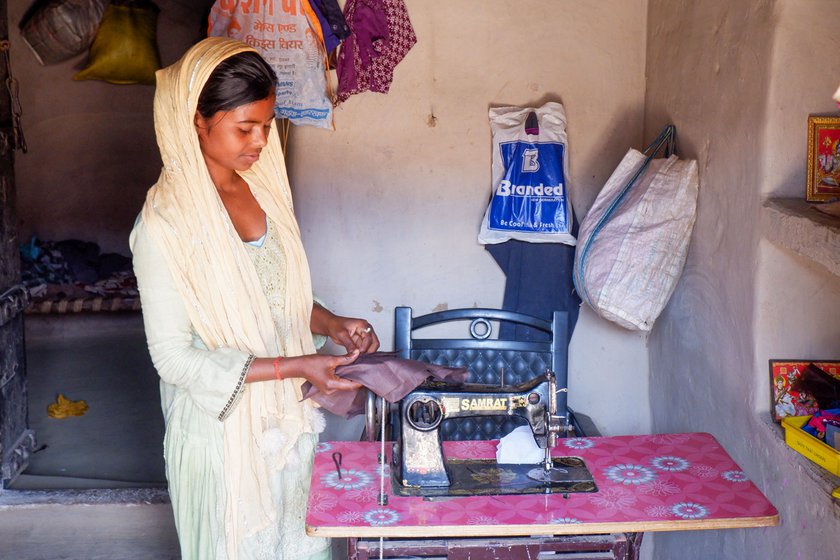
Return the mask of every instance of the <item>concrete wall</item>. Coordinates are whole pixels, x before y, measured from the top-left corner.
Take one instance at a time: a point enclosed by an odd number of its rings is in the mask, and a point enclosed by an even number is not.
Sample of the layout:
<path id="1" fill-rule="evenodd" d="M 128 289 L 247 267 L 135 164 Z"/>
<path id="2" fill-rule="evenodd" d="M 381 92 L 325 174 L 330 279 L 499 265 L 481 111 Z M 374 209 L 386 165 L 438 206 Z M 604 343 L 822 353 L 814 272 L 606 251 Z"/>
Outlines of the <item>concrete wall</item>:
<path id="1" fill-rule="evenodd" d="M 833 0 L 781 0 L 670 2 L 663 0 L 537 1 L 406 0 L 419 42 L 397 69 L 391 93 L 354 96 L 336 111 L 336 132 L 296 127 L 290 137 L 290 172 L 317 293 L 339 312 L 370 317 L 389 348 L 393 307 L 406 304 L 422 313 L 445 307 L 500 305 L 505 278 L 475 238 L 490 189 L 490 135 L 486 110 L 493 105 L 535 105 L 550 99 L 564 102 L 569 122 L 571 173 L 570 189 L 579 217 L 586 213 L 602 184 L 628 147 L 639 147 L 669 121 L 677 125 L 682 154 L 699 160 L 701 179 L 698 219 L 684 277 L 650 338 L 618 329 L 584 309 L 571 348 L 571 405 L 591 415 L 606 434 L 699 430 L 713 432 L 779 509 L 784 525 L 774 529 L 661 534 L 656 536 L 658 558 L 822 558 L 840 543 L 826 487 L 799 456 L 785 447 L 775 426 L 768 426 L 767 358 L 787 357 L 836 358 L 840 310 L 838 280 L 825 271 L 761 240 L 757 225 L 764 196 L 803 196 L 806 115 L 834 109 L 830 99 L 840 75 L 837 30 L 840 12 Z M 12 67 L 20 83 L 29 153 L 16 158 L 21 238 L 35 233 L 46 239 L 76 237 L 99 242 L 107 250 L 126 251 L 127 231 L 160 167 L 151 122 L 152 88 L 70 80 L 82 57 L 53 67 L 40 67 L 12 29 Z M 195 7 L 162 0 L 159 37 L 164 64 L 174 61 L 197 36 L 201 22 Z M 10 22 L 16 25 L 29 3 L 20 0 L 10 5 Z"/>
<path id="2" fill-rule="evenodd" d="M 490 193 L 491 138 L 486 112 L 491 105 L 537 105 L 551 99 L 563 102 L 567 111 L 571 178 L 568 187 L 579 216 L 583 216 L 626 148 L 641 145 L 645 80 L 646 0 L 612 0 L 604 2 L 486 0 L 480 4 L 464 0 L 408 0 L 407 5 L 419 42 L 397 69 L 391 93 L 356 95 L 336 110 L 336 132 L 297 126 L 292 130 L 288 158 L 296 202 L 317 292 L 338 312 L 368 317 L 378 329 L 386 349 L 391 347 L 393 308 L 411 304 L 420 314 L 444 307 L 501 306 L 505 277 L 475 237 Z M 71 77 L 86 56 L 53 66 L 40 67 L 14 28 L 11 33 L 14 72 L 19 79 L 29 153 L 18 158 L 17 173 L 21 240 L 35 234 L 44 239 L 78 238 L 98 242 L 104 250 L 127 253 L 127 236 L 148 187 L 157 179 L 160 165 L 151 116 L 153 86 L 117 86 L 95 81 L 74 82 Z M 649 432 L 645 337 L 619 329 L 584 310 L 570 351 L 571 405 L 593 417 L 601 430 L 607 434 Z M 160 0 L 158 39 L 164 64 L 175 61 L 197 37 L 206 0 L 183 3 Z M 17 25 L 29 2 L 17 0 L 10 5 L 10 21 Z"/>
<path id="3" fill-rule="evenodd" d="M 388 95 L 367 92 L 351 98 L 336 110 L 334 132 L 302 127 L 292 129 L 289 150 L 291 180 L 317 293 L 339 312 L 368 317 L 390 348 L 394 306 L 410 304 L 418 315 L 442 308 L 501 305 L 505 277 L 476 238 L 490 193 L 491 141 L 487 112 L 491 105 L 535 106 L 549 100 L 562 101 L 567 112 L 571 177 L 569 189 L 579 216 L 583 215 L 628 147 L 641 145 L 644 86 L 646 0 L 594 2 L 486 0 L 480 3 L 463 0 L 407 0 L 408 9 L 419 41 L 395 71 L 395 79 Z M 584 310 L 570 350 L 570 405 L 591 415 L 605 434 L 649 432 L 647 392 L 647 355 L 644 337 L 618 328 Z"/>
<path id="4" fill-rule="evenodd" d="M 23 116 L 22 120 L 29 151 L 16 157 L 16 176 L 20 225 L 19 239 L 26 241 L 32 234 L 47 240 L 75 238 L 99 243 L 103 250 L 128 254 L 127 236 L 145 197 L 145 191 L 157 180 L 161 165 L 151 116 L 154 85 L 114 85 L 98 81 L 73 81 L 72 77 L 87 61 L 86 53 L 56 65 L 41 66 L 23 40 L 18 29 L 22 16 L 32 3 L 28 0 L 10 0 L 9 12 L 12 70 L 19 82 Z M 202 10 L 211 0 L 193 0 L 184 3 L 171 0 L 155 0 L 161 11 L 158 21 L 158 43 L 163 65 L 173 63 L 199 38 L 202 27 Z"/>
<path id="5" fill-rule="evenodd" d="M 703 431 L 712 432 L 780 511 L 781 528 L 656 535 L 657 558 L 776 559 L 830 558 L 840 544 L 836 527 L 837 507 L 830 502 L 831 483 L 822 479 L 808 462 L 785 446 L 779 428 L 769 422 L 768 358 L 816 358 L 836 357 L 840 281 L 823 270 L 761 240 L 759 223 L 761 201 L 766 195 L 804 197 L 805 184 L 805 138 L 807 113 L 832 110 L 831 96 L 840 72 L 840 62 L 818 54 L 838 51 L 836 30 L 840 15 L 836 2 L 783 0 L 730 3 L 724 0 L 690 4 L 651 0 L 648 23 L 646 137 L 668 121 L 676 123 L 683 155 L 699 159 L 701 180 L 698 215 L 685 273 L 669 305 L 650 337 L 651 399 L 654 432 Z"/>

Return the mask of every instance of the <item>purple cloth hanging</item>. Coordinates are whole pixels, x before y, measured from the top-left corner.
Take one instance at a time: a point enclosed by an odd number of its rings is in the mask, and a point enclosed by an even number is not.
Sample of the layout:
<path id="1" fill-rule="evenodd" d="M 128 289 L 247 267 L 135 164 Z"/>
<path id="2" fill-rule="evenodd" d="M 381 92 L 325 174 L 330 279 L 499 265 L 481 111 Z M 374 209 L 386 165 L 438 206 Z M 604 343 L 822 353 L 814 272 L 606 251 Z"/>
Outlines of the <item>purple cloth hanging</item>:
<path id="1" fill-rule="evenodd" d="M 311 0 L 310 4 L 313 8 L 317 8 L 327 21 L 331 31 L 335 35 L 340 42 L 346 39 L 351 33 L 337 0 Z"/>
<path id="2" fill-rule="evenodd" d="M 341 42 L 334 32 L 322 9 L 316 1 L 311 1 L 310 5 L 318 20 L 321 27 L 326 53 L 331 53 Z"/>
<path id="3" fill-rule="evenodd" d="M 348 0 L 345 9 L 345 18 L 351 30 L 351 35 L 345 40 L 337 61 L 338 86 L 337 103 L 343 102 L 352 95 L 367 91 L 388 93 L 393 77 L 394 69 L 416 43 L 417 39 L 413 29 L 403 0 Z"/>

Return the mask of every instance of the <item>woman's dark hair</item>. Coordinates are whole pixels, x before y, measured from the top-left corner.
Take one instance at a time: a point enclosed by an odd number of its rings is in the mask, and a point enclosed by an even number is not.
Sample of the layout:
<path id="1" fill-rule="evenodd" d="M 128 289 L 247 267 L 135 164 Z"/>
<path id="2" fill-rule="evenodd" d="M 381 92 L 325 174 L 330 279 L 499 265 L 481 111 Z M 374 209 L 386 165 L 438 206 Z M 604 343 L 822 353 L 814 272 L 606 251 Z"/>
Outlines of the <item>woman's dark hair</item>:
<path id="1" fill-rule="evenodd" d="M 225 59 L 213 71 L 207 81 L 199 97 L 197 109 L 201 117 L 208 118 L 220 111 L 226 111 L 247 104 L 264 99 L 270 95 L 275 86 L 277 80 L 275 72 L 261 56 L 255 52 L 242 52 Z"/>

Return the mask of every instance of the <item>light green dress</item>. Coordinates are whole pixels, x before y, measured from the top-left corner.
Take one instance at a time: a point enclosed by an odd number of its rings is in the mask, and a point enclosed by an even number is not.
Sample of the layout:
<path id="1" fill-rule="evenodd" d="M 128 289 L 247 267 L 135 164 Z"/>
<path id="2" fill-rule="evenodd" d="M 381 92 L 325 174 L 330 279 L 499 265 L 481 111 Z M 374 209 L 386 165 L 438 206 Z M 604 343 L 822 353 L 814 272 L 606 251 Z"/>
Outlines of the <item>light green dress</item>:
<path id="1" fill-rule="evenodd" d="M 147 341 L 153 362 L 161 378 L 161 402 L 166 424 L 164 451 L 167 478 L 183 560 L 222 560 L 227 558 L 224 525 L 225 506 L 224 449 L 224 419 L 235 406 L 245 388 L 244 378 L 252 358 L 248 353 L 229 348 L 209 351 L 194 333 L 183 301 L 174 284 L 162 251 L 156 245 L 139 219 L 131 236 L 135 272 L 141 297 Z M 272 495 L 278 514 L 278 524 L 239 543 L 239 560 L 320 560 L 330 558 L 329 540 L 305 536 L 304 525 L 312 462 L 318 435 L 304 432 L 299 438 L 286 466 L 271 481 Z M 282 275 L 286 273 L 284 252 L 269 220 L 265 241 L 260 247 L 245 245 L 258 274 L 276 325 L 283 325 Z M 304 415 L 317 415 L 308 402 L 304 401 Z"/>

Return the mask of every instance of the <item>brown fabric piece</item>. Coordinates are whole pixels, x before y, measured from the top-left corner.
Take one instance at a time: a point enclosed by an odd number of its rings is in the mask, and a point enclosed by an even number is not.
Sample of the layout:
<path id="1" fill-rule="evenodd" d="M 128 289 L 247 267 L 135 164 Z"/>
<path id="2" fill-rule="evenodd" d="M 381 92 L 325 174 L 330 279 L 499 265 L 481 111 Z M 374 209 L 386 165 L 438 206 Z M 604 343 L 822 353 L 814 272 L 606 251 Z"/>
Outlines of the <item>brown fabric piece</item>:
<path id="1" fill-rule="evenodd" d="M 340 377 L 356 381 L 391 403 L 397 402 L 429 378 L 456 383 L 465 382 L 468 373 L 466 368 L 454 368 L 425 363 L 415 360 L 409 360 L 396 357 L 396 353 L 377 352 L 360 355 L 354 363 L 336 368 L 336 374 Z M 324 394 L 307 382 L 301 387 L 305 398 L 311 398 L 323 408 L 337 415 L 349 418 L 364 413 L 365 407 L 366 393 L 364 389 L 353 391 L 339 391 L 329 395 Z"/>

